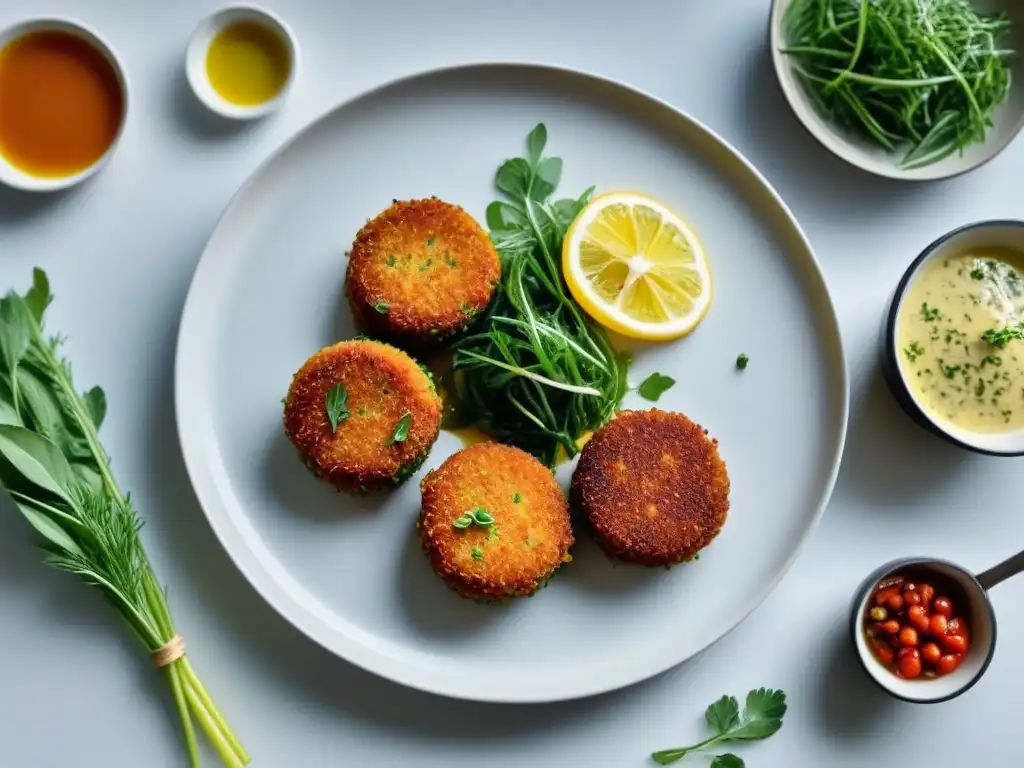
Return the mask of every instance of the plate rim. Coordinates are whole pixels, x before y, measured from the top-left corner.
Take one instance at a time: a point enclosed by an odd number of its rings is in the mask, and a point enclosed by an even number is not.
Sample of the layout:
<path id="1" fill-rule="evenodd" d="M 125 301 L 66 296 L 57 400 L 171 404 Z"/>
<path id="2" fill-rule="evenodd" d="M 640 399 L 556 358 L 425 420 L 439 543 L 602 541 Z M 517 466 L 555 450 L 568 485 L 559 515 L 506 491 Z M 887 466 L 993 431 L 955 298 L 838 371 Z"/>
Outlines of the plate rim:
<path id="1" fill-rule="evenodd" d="M 702 653 L 735 630 L 771 595 L 795 562 L 830 502 L 842 461 L 848 429 L 850 401 L 849 371 L 838 316 L 822 267 L 806 234 L 788 205 L 768 180 L 738 149 L 703 122 L 655 95 L 616 79 L 587 70 L 556 64 L 509 61 L 477 61 L 425 69 L 396 77 L 360 91 L 319 113 L 276 147 L 251 172 L 224 206 L 193 270 L 180 317 L 174 358 L 174 409 L 179 445 L 189 480 L 203 514 L 229 559 L 259 596 L 290 625 L 336 657 L 397 684 L 441 696 L 471 701 L 499 703 L 545 703 L 580 699 L 627 687 L 660 674 Z M 808 256 L 807 268 L 823 287 L 822 305 L 816 314 L 829 320 L 840 382 L 840 418 L 828 476 L 823 478 L 822 495 L 809 521 L 776 575 L 738 612 L 733 622 L 716 638 L 697 651 L 677 656 L 656 656 L 653 663 L 645 662 L 640 671 L 617 676 L 609 666 L 601 676 L 574 680 L 574 686 L 561 691 L 523 686 L 515 691 L 460 684 L 459 678 L 446 679 L 427 673 L 415 677 L 395 671 L 386 652 L 369 650 L 363 657 L 335 641 L 338 636 L 322 631 L 313 612 L 292 594 L 289 602 L 280 603 L 269 594 L 273 588 L 283 589 L 243 536 L 230 514 L 212 514 L 207 508 L 215 480 L 204 476 L 196 445 L 200 439 L 194 418 L 189 420 L 190 394 L 186 358 L 192 326 L 196 324 L 199 285 L 213 258 L 211 246 L 233 206 L 263 176 L 265 169 L 324 120 L 364 100 L 371 99 L 388 90 L 443 76 L 502 70 L 529 71 L 534 76 L 570 76 L 615 89 L 669 111 L 720 146 L 777 205 L 792 236 L 796 237 Z M 253 565 L 245 561 L 244 554 L 257 558 Z M 358 641 L 350 637 L 347 642 L 358 646 Z"/>

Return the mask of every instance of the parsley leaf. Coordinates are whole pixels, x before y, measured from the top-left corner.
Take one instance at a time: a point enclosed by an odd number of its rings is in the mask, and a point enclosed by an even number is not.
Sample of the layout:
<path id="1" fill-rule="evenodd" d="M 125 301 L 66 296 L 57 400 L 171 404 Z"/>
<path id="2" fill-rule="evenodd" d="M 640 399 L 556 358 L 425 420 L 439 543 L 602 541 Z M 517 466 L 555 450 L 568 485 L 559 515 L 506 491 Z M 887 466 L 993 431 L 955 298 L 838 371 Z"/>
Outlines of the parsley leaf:
<path id="1" fill-rule="evenodd" d="M 386 314 L 389 312 L 390 306 L 388 302 L 382 300 L 375 303 L 373 307 L 375 311 L 381 314 Z"/>
<path id="2" fill-rule="evenodd" d="M 484 557 L 483 549 L 474 546 L 471 551 L 472 558 L 476 561 L 482 561 Z"/>
<path id="3" fill-rule="evenodd" d="M 730 730 L 739 724 L 739 706 L 736 698 L 724 694 L 721 698 L 708 707 L 705 713 L 705 718 L 709 726 L 717 733 L 722 733 Z"/>
<path id="4" fill-rule="evenodd" d="M 403 442 L 407 440 L 412 420 L 412 416 L 411 412 L 406 412 L 395 425 L 390 438 L 384 445 L 392 445 L 396 443 Z"/>
<path id="5" fill-rule="evenodd" d="M 982 334 L 982 341 L 986 342 L 992 346 L 1001 349 L 1005 349 L 1010 341 L 1024 339 L 1024 323 L 1019 323 L 1015 325 L 1009 325 L 999 329 L 989 329 Z"/>
<path id="6" fill-rule="evenodd" d="M 772 735 L 782 727 L 782 720 L 787 708 L 785 693 L 780 690 L 761 688 L 748 692 L 742 714 L 736 698 L 725 695 L 708 707 L 704 718 L 715 733 L 707 739 L 691 746 L 659 751 L 652 754 L 652 760 L 661 765 L 668 765 L 681 759 L 688 753 L 706 749 L 720 742 L 764 739 Z M 743 768 L 743 761 L 735 755 L 729 753 L 715 756 L 711 764 L 713 768 Z"/>
<path id="7" fill-rule="evenodd" d="M 453 527 L 460 529 L 465 529 L 473 525 L 483 528 L 490 528 L 492 533 L 496 531 L 493 516 L 483 508 L 478 507 L 471 510 L 466 511 L 452 523 Z"/>
<path id="8" fill-rule="evenodd" d="M 348 393 L 345 387 L 342 383 L 335 383 L 328 391 L 325 398 L 325 407 L 328 419 L 330 423 L 332 432 L 336 432 L 339 424 L 351 416 L 346 405 Z"/>
<path id="9" fill-rule="evenodd" d="M 741 726 L 730 733 L 729 738 L 735 740 L 757 740 L 769 737 L 780 729 L 782 725 L 782 720 L 787 708 L 785 700 L 785 694 L 781 691 L 763 688 L 758 688 L 748 693 L 741 719 Z"/>
<path id="10" fill-rule="evenodd" d="M 658 401 L 661 395 L 675 384 L 675 379 L 655 372 L 642 382 L 638 388 L 638 394 L 642 397 L 650 401 L 654 402 Z"/>

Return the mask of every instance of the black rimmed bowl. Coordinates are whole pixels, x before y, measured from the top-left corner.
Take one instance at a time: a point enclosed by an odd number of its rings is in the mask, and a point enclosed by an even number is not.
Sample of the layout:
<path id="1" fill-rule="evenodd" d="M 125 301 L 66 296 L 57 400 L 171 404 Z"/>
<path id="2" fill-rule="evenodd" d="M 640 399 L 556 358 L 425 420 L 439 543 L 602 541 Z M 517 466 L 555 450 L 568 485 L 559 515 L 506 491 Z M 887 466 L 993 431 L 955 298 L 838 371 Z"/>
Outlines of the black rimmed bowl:
<path id="1" fill-rule="evenodd" d="M 913 703 L 938 703 L 955 698 L 973 687 L 989 667 L 995 650 L 997 622 L 994 608 L 988 593 L 995 585 L 1024 570 L 1024 551 L 977 575 L 955 563 L 942 559 L 914 557 L 891 561 L 877 568 L 859 585 L 852 602 L 850 617 L 850 637 L 860 663 L 872 681 L 892 696 Z M 869 647 L 865 631 L 865 615 L 876 586 L 886 578 L 905 571 L 931 573 L 958 586 L 966 598 L 971 644 L 959 666 L 952 673 L 932 678 L 906 679 L 899 677 L 876 658 Z"/>
<path id="2" fill-rule="evenodd" d="M 982 454 L 997 456 L 1024 456 L 1024 429 L 998 433 L 985 433 L 968 430 L 934 416 L 913 393 L 905 378 L 906 372 L 902 366 L 898 341 L 899 322 L 909 287 L 924 267 L 936 260 L 960 255 L 974 250 L 993 249 L 1008 249 L 1024 255 L 1024 221 L 1010 220 L 992 220 L 968 224 L 950 232 L 931 243 L 911 264 L 902 277 L 893 296 L 886 319 L 882 355 L 882 370 L 889 387 L 900 406 L 914 421 L 927 430 L 955 445 Z"/>

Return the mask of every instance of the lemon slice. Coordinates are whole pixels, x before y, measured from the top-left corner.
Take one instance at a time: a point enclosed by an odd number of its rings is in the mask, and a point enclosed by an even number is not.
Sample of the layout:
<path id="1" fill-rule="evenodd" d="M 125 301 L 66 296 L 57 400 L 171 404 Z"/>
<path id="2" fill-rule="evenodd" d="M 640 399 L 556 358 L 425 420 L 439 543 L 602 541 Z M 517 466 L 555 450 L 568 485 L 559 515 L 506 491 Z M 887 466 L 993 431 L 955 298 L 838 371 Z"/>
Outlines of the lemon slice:
<path id="1" fill-rule="evenodd" d="M 704 252 L 696 235 L 680 217 L 660 203 L 638 193 L 617 192 L 599 196 L 581 211 L 570 227 L 563 244 L 563 272 L 572 295 L 590 316 L 609 329 L 630 337 L 648 340 L 666 340 L 680 337 L 692 331 L 704 317 L 712 300 L 712 278 Z"/>

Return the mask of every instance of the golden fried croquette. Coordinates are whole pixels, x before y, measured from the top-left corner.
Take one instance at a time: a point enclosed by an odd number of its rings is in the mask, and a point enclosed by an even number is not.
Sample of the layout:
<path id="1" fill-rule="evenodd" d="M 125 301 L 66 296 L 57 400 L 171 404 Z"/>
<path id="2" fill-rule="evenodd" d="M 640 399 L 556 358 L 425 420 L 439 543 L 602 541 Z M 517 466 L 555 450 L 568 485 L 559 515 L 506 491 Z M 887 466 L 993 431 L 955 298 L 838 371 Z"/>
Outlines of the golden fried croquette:
<path id="1" fill-rule="evenodd" d="M 625 561 L 654 566 L 666 566 L 691 559 L 717 536 L 727 519 L 730 483 L 725 464 L 717 452 L 717 441 L 707 436 L 707 431 L 683 415 L 654 409 L 647 411 L 622 411 L 585 444 L 571 482 L 573 504 L 584 513 L 596 538 L 608 554 Z"/>
<path id="2" fill-rule="evenodd" d="M 294 376 L 284 404 L 284 430 L 313 473 L 343 490 L 353 492 L 395 487 L 409 478 L 422 465 L 439 433 L 442 405 L 431 378 L 407 353 L 385 344 L 367 340 L 351 340 L 328 346 L 310 357 Z"/>
<path id="3" fill-rule="evenodd" d="M 356 319 L 369 333 L 405 346 L 421 346 L 438 342 L 467 328 L 475 316 L 487 308 L 501 276 L 500 258 L 487 234 L 463 208 L 433 198 L 396 202 L 364 226 L 357 235 L 349 256 L 346 280 L 348 299 Z"/>
<path id="4" fill-rule="evenodd" d="M 573 542 L 567 499 L 548 468 L 523 450 L 498 443 L 479 443 L 455 453 L 421 481 L 422 503 L 418 526 L 422 546 L 434 570 L 454 590 L 466 597 L 484 600 L 500 600 L 514 596 L 530 596 L 539 589 L 562 563 L 572 560 L 568 551 Z M 475 520 L 467 523 L 467 516 L 481 518 L 480 512 L 494 520 L 490 525 L 481 525 Z"/>

